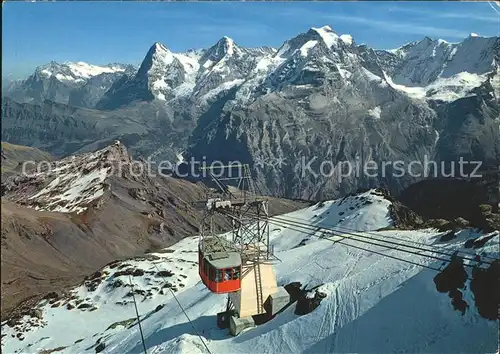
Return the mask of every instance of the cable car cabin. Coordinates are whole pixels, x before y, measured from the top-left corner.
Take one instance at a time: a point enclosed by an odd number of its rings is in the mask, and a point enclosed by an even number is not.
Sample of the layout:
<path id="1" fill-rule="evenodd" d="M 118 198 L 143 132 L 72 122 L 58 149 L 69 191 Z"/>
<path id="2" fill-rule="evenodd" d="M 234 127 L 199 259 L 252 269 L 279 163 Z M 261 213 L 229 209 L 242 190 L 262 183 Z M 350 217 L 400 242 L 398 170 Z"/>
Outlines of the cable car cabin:
<path id="1" fill-rule="evenodd" d="M 200 277 L 209 290 L 218 294 L 233 292 L 240 290 L 241 286 L 241 256 L 237 251 L 231 248 L 229 243 L 225 240 L 214 237 L 205 237 L 199 245 L 199 273 Z"/>

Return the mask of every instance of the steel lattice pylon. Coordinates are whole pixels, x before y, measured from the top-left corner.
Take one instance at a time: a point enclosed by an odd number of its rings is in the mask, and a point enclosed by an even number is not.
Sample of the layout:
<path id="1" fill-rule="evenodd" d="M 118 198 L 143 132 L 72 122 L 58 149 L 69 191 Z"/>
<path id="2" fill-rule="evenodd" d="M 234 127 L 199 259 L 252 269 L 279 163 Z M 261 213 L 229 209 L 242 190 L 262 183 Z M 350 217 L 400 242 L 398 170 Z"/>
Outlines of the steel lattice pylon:
<path id="1" fill-rule="evenodd" d="M 248 164 L 202 168 L 208 172 L 209 176 L 219 189 L 218 193 L 204 201 L 196 203 L 205 210 L 200 229 L 200 237 L 213 237 L 220 238 L 223 245 L 240 252 L 243 263 L 255 263 L 268 261 L 272 260 L 272 251 L 269 244 L 268 199 L 256 195 L 254 185 Z M 223 236 L 218 235 L 214 227 L 214 219 L 217 215 L 224 217 L 231 223 L 232 227 L 231 231 Z M 212 170 L 224 168 L 230 176 L 216 177 Z M 231 188 L 223 182 L 227 180 L 237 180 L 237 187 Z M 237 178 L 230 175 L 235 168 L 239 169 Z"/>
<path id="2" fill-rule="evenodd" d="M 242 313 L 242 303 L 246 303 L 244 311 L 247 317 L 250 312 L 255 315 L 265 313 L 264 302 L 269 294 L 269 286 L 275 286 L 276 280 L 272 268 L 271 261 L 275 260 L 269 241 L 270 233 L 268 203 L 268 199 L 256 195 L 255 189 L 248 165 L 228 165 L 215 168 L 225 168 L 230 176 L 215 176 L 212 168 L 205 168 L 212 180 L 218 186 L 218 193 L 197 204 L 205 209 L 200 228 L 200 251 L 204 254 L 217 254 L 218 259 L 229 259 L 229 254 L 239 254 L 240 258 L 241 280 L 241 286 L 239 290 L 232 292 L 228 292 L 228 299 L 225 312 L 217 314 L 227 316 L 234 310 L 240 317 Z M 219 236 L 219 230 L 214 230 L 214 221 L 216 217 L 224 218 L 231 223 L 231 231 Z M 237 186 L 231 188 L 223 182 L 227 180 L 237 180 Z M 234 168 L 238 168 L 238 176 L 234 178 L 231 174 Z M 266 284 L 266 289 L 262 283 Z"/>

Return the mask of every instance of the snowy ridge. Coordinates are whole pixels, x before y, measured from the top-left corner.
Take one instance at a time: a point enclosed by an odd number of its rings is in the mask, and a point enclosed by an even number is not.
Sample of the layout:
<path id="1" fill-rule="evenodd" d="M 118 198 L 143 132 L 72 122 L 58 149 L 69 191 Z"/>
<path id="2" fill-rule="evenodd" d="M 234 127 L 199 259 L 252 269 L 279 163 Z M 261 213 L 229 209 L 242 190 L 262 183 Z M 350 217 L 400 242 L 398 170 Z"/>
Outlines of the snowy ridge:
<path id="1" fill-rule="evenodd" d="M 105 180 L 113 168 L 113 163 L 120 162 L 130 162 L 128 155 L 124 147 L 117 141 L 115 144 L 98 151 L 70 157 L 56 161 L 44 166 L 39 170 L 16 178 L 22 178 L 21 188 L 11 191 L 15 194 L 13 200 L 28 207 L 40 210 L 69 213 L 80 213 L 86 210 L 90 204 L 102 197 L 106 189 Z"/>
<path id="2" fill-rule="evenodd" d="M 462 72 L 448 78 L 439 78 L 431 84 L 425 87 L 409 87 L 395 83 L 391 78 L 384 73 L 384 77 L 391 87 L 406 94 L 411 97 L 417 99 L 437 100 L 447 102 L 451 102 L 471 95 L 472 90 L 482 85 L 482 84 L 489 79 L 487 74 L 481 75 L 473 74 L 466 72 Z"/>
<path id="3" fill-rule="evenodd" d="M 115 82 L 136 72 L 137 68 L 132 65 L 113 63 L 105 65 L 95 65 L 80 61 L 78 62 L 72 62 L 68 61 L 63 63 L 53 62 L 37 67 L 34 73 L 23 80 L 11 85 L 5 91 L 5 95 L 21 103 L 41 103 L 46 100 L 78 107 L 90 108 L 94 108 L 96 104 L 108 90 L 112 87 Z"/>
<path id="4" fill-rule="evenodd" d="M 467 239 L 486 242 L 480 249 L 468 249 L 464 252 L 498 257 L 499 232 L 481 236 L 470 230 L 460 231 L 454 239 L 444 242 L 440 240 L 441 233 L 434 230 L 406 231 L 374 231 L 393 224 L 388 215 L 389 201 L 375 191 L 370 191 L 358 195 L 322 203 L 275 218 L 271 225 L 271 240 L 281 261 L 275 264 L 279 286 L 298 281 L 309 288 L 318 285 L 327 296 L 316 310 L 304 316 L 296 315 L 292 306 L 267 323 L 234 337 L 217 327 L 215 315 L 225 307 L 226 297 L 210 293 L 199 280 L 197 265 L 197 237 L 187 238 L 159 253 L 150 254 L 145 257 L 117 262 L 108 265 L 62 297 L 55 296 L 39 303 L 31 317 L 27 315 L 16 321 L 2 324 L 2 350 L 11 353 L 33 353 L 57 348 L 60 353 L 77 353 L 104 350 L 109 353 L 140 353 L 142 346 L 130 292 L 135 292 L 148 353 L 201 353 L 205 350 L 169 290 L 174 291 L 181 304 L 213 353 L 279 353 L 370 352 L 375 348 L 382 352 L 492 352 L 496 350 L 498 321 L 489 321 L 478 315 L 468 281 L 463 291 L 468 306 L 463 314 L 452 308 L 448 294 L 437 291 L 433 279 L 437 272 L 369 252 L 371 250 L 438 268 L 441 262 L 386 247 L 365 245 L 350 240 L 345 242 L 364 247 L 364 251 L 288 229 L 275 220 L 282 218 L 302 220 L 319 227 L 336 225 L 361 230 L 370 230 L 378 237 L 394 237 L 411 242 L 416 242 L 452 252 L 463 248 Z"/>
<path id="5" fill-rule="evenodd" d="M 384 51 L 378 51 L 379 55 L 384 52 L 394 56 L 396 65 L 392 65 L 385 70 L 391 70 L 390 76 L 395 83 L 409 87 L 426 87 L 441 79 L 450 79 L 462 73 L 467 73 L 481 76 L 495 70 L 494 58 L 500 47 L 500 37 L 490 37 L 470 36 L 460 43 L 450 43 L 440 39 L 434 40 L 427 37 L 421 41 L 413 42 L 394 50 Z"/>
<path id="6" fill-rule="evenodd" d="M 329 25 L 314 27 L 286 41 L 277 49 L 264 47 L 246 48 L 238 45 L 232 38 L 225 36 L 210 48 L 179 53 L 174 53 L 164 44 L 156 42 L 149 50 L 136 74 L 101 96 L 102 104 L 98 108 L 112 109 L 138 100 L 149 100 L 154 99 L 168 103 L 189 100 L 199 103 L 210 103 L 238 82 L 236 104 L 245 104 L 269 93 L 291 90 L 313 90 L 326 78 L 333 81 L 342 80 L 344 85 L 357 86 L 358 71 L 369 71 L 380 78 L 382 87 L 389 83 L 383 78 L 382 71 L 386 72 L 392 87 L 412 98 L 436 100 L 448 102 L 467 96 L 485 80 L 485 76 L 495 70 L 494 55 L 500 46 L 499 37 L 488 38 L 477 36 L 470 36 L 460 43 L 450 43 L 440 39 L 434 40 L 427 37 L 420 41 L 413 42 L 396 49 L 383 51 L 365 50 L 363 46 L 358 46 L 350 34 L 337 34 Z M 77 85 L 85 83 L 89 78 L 108 73 L 125 73 L 124 66 L 117 64 L 97 66 L 79 62 L 61 64 L 53 63 L 39 68 L 38 73 L 45 77 L 55 77 L 61 82 Z"/>
<path id="7" fill-rule="evenodd" d="M 57 79 L 64 82 L 84 82 L 93 77 L 106 73 L 124 73 L 127 69 L 125 65 L 117 64 L 109 64 L 105 66 L 99 66 L 90 64 L 83 62 L 69 62 L 69 61 L 61 64 L 54 62 L 37 68 L 37 70 L 43 77 L 49 78 L 53 76 Z"/>
<path id="8" fill-rule="evenodd" d="M 316 27 L 310 28 L 314 31 L 317 32 L 324 42 L 329 48 L 336 44 L 339 40 L 339 36 L 332 30 L 330 26 L 324 26 L 320 28 L 314 28 Z"/>
<path id="9" fill-rule="evenodd" d="M 111 64 L 107 66 L 100 66 L 88 64 L 84 62 L 79 62 L 75 63 L 69 62 L 63 63 L 68 66 L 73 73 L 77 76 L 84 78 L 88 78 L 99 75 L 103 73 L 115 73 L 124 72 L 125 68 L 121 66 Z"/>

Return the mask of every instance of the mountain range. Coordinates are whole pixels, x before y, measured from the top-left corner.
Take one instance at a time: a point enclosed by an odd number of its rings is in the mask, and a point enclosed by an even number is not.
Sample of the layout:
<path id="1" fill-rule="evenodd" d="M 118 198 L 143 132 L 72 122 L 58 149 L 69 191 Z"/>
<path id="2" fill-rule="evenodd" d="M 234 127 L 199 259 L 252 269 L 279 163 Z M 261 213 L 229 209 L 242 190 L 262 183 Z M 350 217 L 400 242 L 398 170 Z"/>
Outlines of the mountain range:
<path id="1" fill-rule="evenodd" d="M 371 161 L 423 161 L 426 157 L 434 161 L 449 163 L 460 159 L 480 161 L 485 165 L 497 165 L 500 160 L 499 117 L 499 67 L 500 37 L 487 38 L 472 35 L 457 44 L 425 38 L 393 50 L 377 50 L 356 42 L 350 35 L 339 35 L 328 26 L 312 28 L 286 41 L 278 48 L 244 48 L 225 36 L 210 48 L 175 53 L 162 43 L 153 43 L 138 69 L 122 64 L 99 66 L 82 63 L 49 64 L 38 68 L 30 77 L 9 87 L 2 103 L 2 140 L 43 149 L 59 157 L 100 148 L 119 138 L 135 155 L 176 162 L 179 158 L 212 161 L 239 161 L 251 164 L 260 190 L 264 193 L 282 196 L 319 199 L 341 195 L 362 187 L 385 186 L 396 192 L 420 178 L 409 176 L 394 179 L 390 174 L 376 177 L 352 176 L 338 179 L 338 172 L 324 176 L 316 176 L 305 169 L 301 161 L 314 161 L 309 165 L 312 171 L 319 171 L 322 161 L 352 163 Z"/>

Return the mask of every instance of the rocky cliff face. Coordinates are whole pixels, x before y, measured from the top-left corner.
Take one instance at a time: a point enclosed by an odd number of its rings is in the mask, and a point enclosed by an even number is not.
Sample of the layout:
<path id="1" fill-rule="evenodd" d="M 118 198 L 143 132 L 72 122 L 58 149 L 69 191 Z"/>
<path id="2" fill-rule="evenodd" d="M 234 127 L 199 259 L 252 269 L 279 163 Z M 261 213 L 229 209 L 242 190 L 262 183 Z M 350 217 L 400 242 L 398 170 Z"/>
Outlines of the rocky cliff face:
<path id="1" fill-rule="evenodd" d="M 311 30 L 287 42 L 274 54 L 273 59 L 279 62 L 262 83 L 251 88 L 245 83 L 229 98 L 209 127 L 195 130 L 191 138 L 190 154 L 197 157 L 208 156 L 208 160 L 243 160 L 254 166 L 262 188 L 272 193 L 302 197 L 319 198 L 351 192 L 358 187 L 386 186 L 395 191 L 423 177 L 415 177 L 407 174 L 395 178 L 393 172 L 394 163 L 431 160 L 447 163 L 462 158 L 490 163 L 500 161 L 498 131 L 499 108 L 493 80 L 498 77 L 498 68 L 494 55 L 499 39 L 469 38 L 458 46 L 428 39 L 404 47 L 394 52 L 376 52 L 364 46 L 354 46 L 352 39 L 337 35 L 327 27 Z M 346 163 L 355 168 L 370 160 L 378 166 L 377 175 L 352 172 L 347 177 L 339 164 Z M 483 75 L 477 87 L 471 87 L 455 81 L 457 75 L 466 73 L 459 70 L 471 70 L 470 75 Z M 429 50 L 438 50 L 442 47 L 455 54 L 426 55 Z M 475 48 L 483 53 L 471 62 L 466 54 Z M 424 167 L 417 165 L 412 175 L 423 175 Z M 385 171 L 381 168 L 384 161 L 390 164 Z M 421 75 L 413 77 L 409 73 Z"/>
<path id="2" fill-rule="evenodd" d="M 495 62 L 498 62 L 498 55 L 500 48 L 500 42 L 497 36 L 489 38 L 474 36 L 470 36 L 460 43 L 451 43 L 441 40 L 433 40 L 427 37 L 421 41 L 410 43 L 400 48 L 390 51 L 377 51 L 381 64 L 386 72 L 390 75 L 395 83 L 408 86 L 426 86 L 440 79 L 450 78 L 464 72 L 481 75 L 495 69 Z"/>

